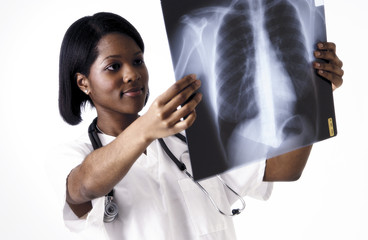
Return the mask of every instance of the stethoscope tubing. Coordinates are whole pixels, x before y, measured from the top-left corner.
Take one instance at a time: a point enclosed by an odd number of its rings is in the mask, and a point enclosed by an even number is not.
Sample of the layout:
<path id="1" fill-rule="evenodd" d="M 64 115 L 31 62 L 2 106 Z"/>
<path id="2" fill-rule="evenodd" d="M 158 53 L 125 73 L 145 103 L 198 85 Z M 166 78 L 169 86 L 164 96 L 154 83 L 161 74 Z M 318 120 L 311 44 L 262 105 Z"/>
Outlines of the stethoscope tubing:
<path id="1" fill-rule="evenodd" d="M 193 176 L 189 173 L 186 166 L 180 156 L 180 160 L 176 158 L 176 157 L 171 151 L 166 144 L 164 140 L 161 137 L 158 141 L 165 152 L 170 158 L 177 166 L 179 170 L 189 177 L 201 190 L 206 196 L 209 200 L 214 208 L 223 215 L 231 217 L 239 214 L 245 209 L 246 205 L 244 199 L 223 180 L 220 175 L 216 175 L 216 176 L 226 189 L 230 190 L 240 201 L 243 207 L 239 208 L 233 209 L 230 214 L 225 212 L 220 209 L 214 200 L 208 192 L 198 181 L 194 180 Z M 95 118 L 89 127 L 88 131 L 90 139 L 94 149 L 99 149 L 97 148 L 103 147 L 97 133 L 99 132 L 97 126 L 97 118 Z M 175 134 L 175 136 L 185 143 L 187 143 L 186 137 L 180 134 Z M 106 197 L 113 198 L 113 188 L 110 193 Z M 189 150 L 185 150 L 181 156 L 187 152 L 189 155 Z"/>
<path id="2" fill-rule="evenodd" d="M 240 201 L 242 205 L 242 207 L 240 208 L 232 209 L 231 214 L 227 213 L 226 213 L 220 209 L 214 200 L 208 192 L 198 181 L 194 180 L 193 176 L 189 173 L 186 166 L 181 159 L 177 159 L 167 146 L 163 139 L 159 139 L 160 144 L 164 151 L 177 166 L 179 170 L 185 173 L 202 191 L 207 197 L 211 203 L 214 208 L 220 213 L 223 215 L 231 217 L 239 214 L 245 209 L 246 205 L 246 204 L 243 198 L 234 190 L 222 179 L 220 175 L 216 175 L 216 176 L 226 189 L 226 188 L 232 192 Z M 186 139 L 183 135 L 179 134 L 181 135 L 174 135 L 186 143 Z M 185 153 L 189 154 L 189 150 L 185 150 L 181 156 Z"/>

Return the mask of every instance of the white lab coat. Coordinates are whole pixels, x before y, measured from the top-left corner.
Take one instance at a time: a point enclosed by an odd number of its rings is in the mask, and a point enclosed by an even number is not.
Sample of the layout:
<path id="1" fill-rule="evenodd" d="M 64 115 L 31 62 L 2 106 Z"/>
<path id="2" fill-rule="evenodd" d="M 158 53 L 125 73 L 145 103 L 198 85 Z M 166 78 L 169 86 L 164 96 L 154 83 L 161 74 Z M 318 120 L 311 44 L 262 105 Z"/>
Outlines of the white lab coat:
<path id="1" fill-rule="evenodd" d="M 58 156 L 57 161 L 53 166 L 55 174 L 52 174 L 56 184 L 58 192 L 62 194 L 64 223 L 70 231 L 78 234 L 83 239 L 127 239 L 142 240 L 146 239 L 171 240 L 217 240 L 236 239 L 232 218 L 221 215 L 211 204 L 205 195 L 191 179 L 181 172 L 164 151 L 156 139 L 147 149 L 147 155 L 142 154 L 126 175 L 115 187 L 114 198 L 119 208 L 118 218 L 112 223 L 103 223 L 104 205 L 104 197 L 92 200 L 93 208 L 86 219 L 78 219 L 65 201 L 65 180 L 70 171 L 79 164 L 93 149 L 89 139 L 87 133 L 76 141 L 60 148 L 61 152 Z M 261 199 L 266 199 L 270 196 L 272 189 L 272 183 L 262 182 L 265 165 L 265 161 L 259 161 L 221 175 L 223 179 L 232 187 L 243 196 L 249 196 Z M 222 209 L 231 211 L 231 206 L 236 200 L 233 195 L 226 191 L 217 178 L 211 178 L 201 182 Z M 187 146 L 175 137 L 169 137 L 164 139 L 170 149 L 178 158 L 187 150 Z M 98 134 L 103 146 L 114 140 L 114 137 L 102 134 Z M 189 154 L 184 154 L 182 158 L 190 171 Z"/>

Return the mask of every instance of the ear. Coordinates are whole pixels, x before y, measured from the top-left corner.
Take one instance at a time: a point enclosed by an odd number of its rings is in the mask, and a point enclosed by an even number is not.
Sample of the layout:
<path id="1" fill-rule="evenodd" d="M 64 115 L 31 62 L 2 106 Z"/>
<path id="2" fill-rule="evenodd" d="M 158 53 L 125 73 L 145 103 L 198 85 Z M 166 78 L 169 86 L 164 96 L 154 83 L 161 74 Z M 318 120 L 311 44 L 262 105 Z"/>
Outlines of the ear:
<path id="1" fill-rule="evenodd" d="M 89 83 L 88 79 L 85 75 L 80 73 L 76 73 L 76 79 L 78 87 L 86 94 L 88 95 L 90 91 L 89 87 Z"/>

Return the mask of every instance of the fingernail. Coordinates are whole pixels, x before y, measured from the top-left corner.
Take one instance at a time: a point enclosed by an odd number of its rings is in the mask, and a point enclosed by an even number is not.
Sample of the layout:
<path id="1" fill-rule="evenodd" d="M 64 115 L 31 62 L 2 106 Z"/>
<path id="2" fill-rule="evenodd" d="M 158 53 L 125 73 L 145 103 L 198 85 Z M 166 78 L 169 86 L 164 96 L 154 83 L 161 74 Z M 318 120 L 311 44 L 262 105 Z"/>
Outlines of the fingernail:
<path id="1" fill-rule="evenodd" d="M 317 71 L 321 74 L 323 74 L 325 72 L 322 70 Z"/>
<path id="2" fill-rule="evenodd" d="M 320 63 L 316 62 L 315 65 L 316 67 L 320 67 L 322 65 Z"/>
<path id="3" fill-rule="evenodd" d="M 202 94 L 200 92 L 196 92 L 195 96 L 196 98 L 201 99 L 202 98 Z"/>
<path id="4" fill-rule="evenodd" d="M 317 51 L 315 51 L 315 55 L 318 56 L 322 55 L 321 54 L 321 52 Z"/>
<path id="5" fill-rule="evenodd" d="M 321 48 L 323 48 L 324 44 L 322 43 L 318 43 L 318 47 Z"/>
<path id="6" fill-rule="evenodd" d="M 198 78 L 196 76 L 196 74 L 190 74 L 190 76 L 189 74 L 190 78 L 194 79 Z"/>

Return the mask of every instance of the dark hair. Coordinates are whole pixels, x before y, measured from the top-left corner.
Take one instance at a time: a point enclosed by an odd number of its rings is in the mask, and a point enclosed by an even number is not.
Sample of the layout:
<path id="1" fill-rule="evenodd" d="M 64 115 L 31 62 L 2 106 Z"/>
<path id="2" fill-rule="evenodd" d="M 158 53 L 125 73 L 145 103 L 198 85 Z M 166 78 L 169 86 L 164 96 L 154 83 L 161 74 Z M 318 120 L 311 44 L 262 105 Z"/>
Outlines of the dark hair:
<path id="1" fill-rule="evenodd" d="M 89 96 L 83 93 L 77 85 L 76 74 L 81 73 L 88 77 L 91 66 L 96 59 L 98 55 L 97 45 L 101 38 L 110 33 L 121 33 L 130 36 L 144 52 L 144 43 L 139 33 L 132 24 L 122 17 L 113 13 L 101 12 L 93 15 L 84 17 L 78 20 L 71 25 L 66 32 L 61 45 L 59 64 L 59 110 L 62 117 L 66 122 L 72 125 L 76 125 L 82 121 L 81 114 L 81 107 L 85 106 L 86 102 L 90 102 L 93 107 L 93 103 Z"/>

